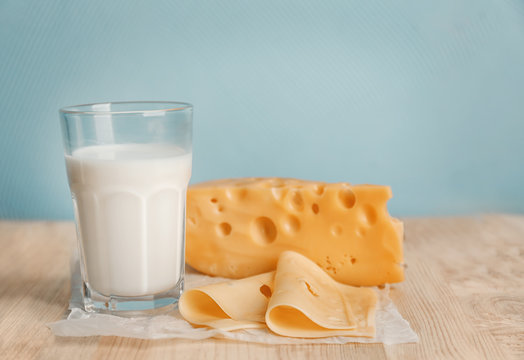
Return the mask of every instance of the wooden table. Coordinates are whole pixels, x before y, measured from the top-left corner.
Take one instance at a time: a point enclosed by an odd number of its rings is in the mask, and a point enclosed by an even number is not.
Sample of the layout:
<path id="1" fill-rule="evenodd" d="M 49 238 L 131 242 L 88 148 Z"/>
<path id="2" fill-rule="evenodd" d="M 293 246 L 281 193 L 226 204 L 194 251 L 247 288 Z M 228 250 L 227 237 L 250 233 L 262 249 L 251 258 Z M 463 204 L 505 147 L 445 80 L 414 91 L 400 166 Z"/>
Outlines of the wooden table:
<path id="1" fill-rule="evenodd" d="M 524 359 L 524 216 L 491 215 L 474 217 L 406 219 L 405 257 L 408 264 L 407 280 L 393 289 L 391 295 L 400 311 L 420 337 L 420 343 L 389 346 L 352 344 L 344 345 L 298 345 L 272 346 L 216 340 L 195 341 L 179 340 L 142 340 L 113 337 L 66 338 L 55 337 L 44 324 L 63 318 L 66 312 L 69 296 L 69 259 L 71 239 L 75 236 L 73 224 L 64 222 L 22 222 L 0 221 L 0 358 L 4 359 L 114 359 L 172 358 L 187 359 L 247 359 L 251 358 L 270 359 L 290 358 L 311 359 L 511 359 Z"/>

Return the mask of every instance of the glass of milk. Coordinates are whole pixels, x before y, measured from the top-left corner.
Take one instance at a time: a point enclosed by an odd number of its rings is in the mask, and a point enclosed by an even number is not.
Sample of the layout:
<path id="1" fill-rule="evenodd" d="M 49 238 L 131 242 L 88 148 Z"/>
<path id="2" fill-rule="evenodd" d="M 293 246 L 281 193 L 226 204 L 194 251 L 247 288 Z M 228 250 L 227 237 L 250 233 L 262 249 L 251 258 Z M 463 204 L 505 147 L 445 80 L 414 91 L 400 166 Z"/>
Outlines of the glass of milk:
<path id="1" fill-rule="evenodd" d="M 192 106 L 185 102 L 121 102 L 80 105 L 63 108 L 60 112 L 68 177 L 75 213 L 83 289 L 85 311 L 109 312 L 123 315 L 152 314 L 171 310 L 175 307 L 183 289 L 184 280 L 185 218 L 186 191 L 191 174 L 192 162 Z"/>

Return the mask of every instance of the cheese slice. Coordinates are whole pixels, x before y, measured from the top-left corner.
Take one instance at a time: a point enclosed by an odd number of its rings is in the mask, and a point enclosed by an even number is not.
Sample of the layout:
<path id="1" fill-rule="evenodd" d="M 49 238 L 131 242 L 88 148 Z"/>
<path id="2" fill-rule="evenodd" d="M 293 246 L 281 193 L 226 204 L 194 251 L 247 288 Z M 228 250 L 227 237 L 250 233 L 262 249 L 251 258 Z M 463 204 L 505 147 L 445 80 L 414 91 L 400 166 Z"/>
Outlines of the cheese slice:
<path id="1" fill-rule="evenodd" d="M 297 253 L 285 250 L 280 257 L 276 272 L 274 285 L 275 291 L 269 303 L 265 318 L 267 326 L 277 334 L 291 337 L 314 338 L 334 336 L 354 336 L 373 337 L 375 333 L 375 312 L 377 297 L 373 290 L 368 288 L 359 288 L 337 283 L 312 261 Z"/>
<path id="2" fill-rule="evenodd" d="M 243 279 L 209 285 L 185 291 L 179 301 L 179 310 L 182 316 L 192 324 L 212 327 L 228 331 L 244 328 L 264 328 L 264 315 L 273 290 L 273 284 L 274 272 L 263 274 Z"/>
<path id="3" fill-rule="evenodd" d="M 246 328 L 264 328 L 266 323 L 271 330 L 280 335 L 294 337 L 313 338 L 335 336 L 360 336 L 373 337 L 375 333 L 375 310 L 377 299 L 373 290 L 366 288 L 358 288 L 338 283 L 314 263 L 296 252 L 286 251 L 281 254 L 276 272 L 271 272 L 243 279 L 204 286 L 186 291 L 180 298 L 179 311 L 186 320 L 195 325 L 206 326 L 228 331 Z"/>
<path id="4" fill-rule="evenodd" d="M 351 185 L 347 183 L 333 184 L 292 179 L 270 178 L 244 178 L 212 181 L 189 186 L 187 201 L 186 259 L 189 264 L 205 274 L 233 278 L 241 278 L 275 270 L 279 255 L 286 250 L 296 251 L 310 258 L 339 282 L 359 286 L 372 286 L 403 281 L 404 276 L 402 247 L 403 235 L 403 223 L 388 214 L 386 205 L 392 195 L 390 187 L 373 185 Z"/>

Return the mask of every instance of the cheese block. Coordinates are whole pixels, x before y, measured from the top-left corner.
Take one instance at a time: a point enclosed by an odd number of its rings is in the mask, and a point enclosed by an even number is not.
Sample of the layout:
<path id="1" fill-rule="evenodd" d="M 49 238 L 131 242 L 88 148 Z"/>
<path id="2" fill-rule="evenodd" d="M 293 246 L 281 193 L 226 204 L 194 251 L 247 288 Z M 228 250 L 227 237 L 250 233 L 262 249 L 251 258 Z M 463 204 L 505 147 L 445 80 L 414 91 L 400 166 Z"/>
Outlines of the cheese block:
<path id="1" fill-rule="evenodd" d="M 206 274 L 232 278 L 241 278 L 275 270 L 279 255 L 286 250 L 292 250 L 307 256 L 338 281 L 347 284 L 361 286 L 371 286 L 399 282 L 404 279 L 402 246 L 403 236 L 403 223 L 389 215 L 387 209 L 387 202 L 392 196 L 389 186 L 367 185 L 351 185 L 347 183 L 329 183 L 277 178 L 243 178 L 211 181 L 189 186 L 187 201 L 186 248 L 186 261 L 193 267 Z"/>
<path id="2" fill-rule="evenodd" d="M 279 335 L 294 337 L 313 338 L 335 336 L 358 336 L 373 337 L 375 333 L 375 311 L 377 300 L 375 292 L 368 288 L 358 288 L 338 283 L 313 262 L 302 255 L 291 251 L 284 251 L 280 256 L 276 272 L 270 272 L 252 277 L 204 286 L 188 290 L 182 294 L 179 303 L 179 311 L 186 320 L 195 325 L 206 326 L 227 331 L 250 328 L 262 328 L 266 326 Z"/>
<path id="3" fill-rule="evenodd" d="M 195 325 L 203 325 L 228 331 L 244 328 L 259 328 L 264 327 L 264 317 L 273 289 L 274 272 L 270 272 L 248 278 L 232 281 L 213 284 L 185 291 L 179 301 L 179 311 L 186 320 Z"/>
<path id="4" fill-rule="evenodd" d="M 313 338 L 335 336 L 352 336 L 375 337 L 375 311 L 377 300 L 375 292 L 368 288 L 359 288 L 338 283 L 326 274 L 321 268 L 305 257 L 295 252 L 284 251 L 279 259 L 274 282 L 274 293 L 269 302 L 265 317 L 266 323 L 271 330 L 280 335 L 292 337 Z"/>

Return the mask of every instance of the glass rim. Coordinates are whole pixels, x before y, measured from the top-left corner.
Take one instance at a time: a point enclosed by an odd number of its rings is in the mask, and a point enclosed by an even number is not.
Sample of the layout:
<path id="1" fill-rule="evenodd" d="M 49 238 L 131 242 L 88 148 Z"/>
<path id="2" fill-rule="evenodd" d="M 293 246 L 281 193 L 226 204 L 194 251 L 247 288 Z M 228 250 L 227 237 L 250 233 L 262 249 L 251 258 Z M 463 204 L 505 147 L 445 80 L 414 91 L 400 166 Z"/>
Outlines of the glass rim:
<path id="1" fill-rule="evenodd" d="M 68 106 L 60 108 L 58 112 L 65 114 L 106 115 L 129 114 L 139 114 L 150 113 L 167 112 L 188 110 L 193 108 L 192 104 L 184 102 L 170 101 L 117 101 L 113 102 L 102 102 L 83 104 Z M 144 110 L 126 110 L 122 111 L 100 110 L 94 110 L 93 107 L 99 105 L 99 106 L 106 105 L 113 105 L 116 104 L 120 105 L 123 104 L 144 104 Z M 152 108 L 148 109 L 147 104 L 165 104 L 165 107 L 154 109 Z M 87 108 L 84 110 L 81 108 Z"/>

